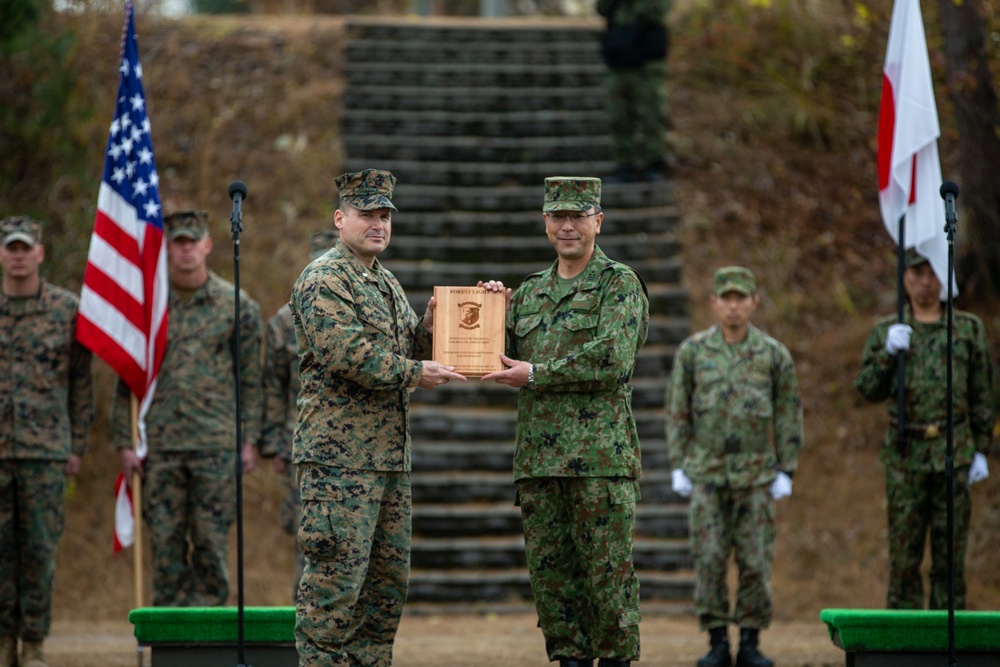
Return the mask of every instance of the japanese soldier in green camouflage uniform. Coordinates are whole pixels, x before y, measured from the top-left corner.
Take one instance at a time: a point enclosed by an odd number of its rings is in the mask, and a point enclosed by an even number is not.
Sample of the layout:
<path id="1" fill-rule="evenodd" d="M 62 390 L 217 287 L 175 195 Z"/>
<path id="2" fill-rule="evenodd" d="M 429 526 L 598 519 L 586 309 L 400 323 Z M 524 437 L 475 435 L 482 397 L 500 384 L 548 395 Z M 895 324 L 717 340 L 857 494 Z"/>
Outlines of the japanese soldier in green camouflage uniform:
<path id="1" fill-rule="evenodd" d="M 701 629 L 710 631 L 710 652 L 697 662 L 698 667 L 730 666 L 732 662 L 728 638 L 728 623 L 735 622 L 740 628 L 740 646 L 735 663 L 740 667 L 769 667 L 774 663 L 759 651 L 759 630 L 768 627 L 772 616 L 770 579 L 775 543 L 775 500 L 791 495 L 792 478 L 803 441 L 802 406 L 793 361 L 786 347 L 750 324 L 750 318 L 760 302 L 752 272 L 742 267 L 724 267 L 715 272 L 712 307 L 719 323 L 686 339 L 678 350 L 670 376 L 667 403 L 667 445 L 672 467 L 672 489 L 681 496 L 690 496 L 690 532 L 696 567 L 695 601 Z M 731 612 L 727 581 L 729 556 L 733 553 L 740 576 L 735 608 Z"/>
<path id="2" fill-rule="evenodd" d="M 616 182 L 651 181 L 665 178 L 667 169 L 667 103 L 665 86 L 667 38 L 666 17 L 671 5 L 670 0 L 597 0 L 596 9 L 608 22 L 608 35 L 636 35 L 634 28 L 639 25 L 646 27 L 639 39 L 621 49 L 609 49 L 605 43 L 604 58 L 607 65 L 605 96 L 608 115 L 608 130 L 617 169 L 610 179 Z"/>
<path id="3" fill-rule="evenodd" d="M 3 271 L 0 298 L 0 442 L 0 667 L 15 667 L 18 663 L 18 638 L 22 639 L 21 667 L 45 667 L 42 645 L 50 630 L 53 580 L 57 545 L 64 526 L 66 476 L 78 474 L 87 447 L 94 410 L 91 371 L 91 352 L 75 341 L 78 297 L 40 278 L 40 267 L 45 255 L 40 224 L 24 215 L 0 220 L 0 265 Z"/>
<path id="4" fill-rule="evenodd" d="M 944 303 L 940 300 L 941 284 L 927 260 L 911 249 L 907 251 L 904 286 L 908 299 L 903 324 L 894 317 L 883 318 L 875 325 L 865 344 L 861 371 L 854 384 L 868 401 L 887 401 L 890 422 L 879 454 L 886 471 L 889 553 L 888 608 L 923 609 L 925 596 L 920 567 L 929 531 L 931 554 L 930 581 L 930 608 L 942 609 L 948 607 L 947 554 L 947 502 L 945 468 L 947 428 L 946 366 L 947 328 Z M 981 320 L 968 312 L 953 311 L 954 523 L 954 597 L 956 609 L 966 607 L 965 557 L 971 509 L 970 485 L 988 476 L 987 458 L 990 451 L 994 417 L 994 378 L 985 328 Z M 897 357 L 905 353 L 905 413 L 903 441 L 898 439 Z"/>
<path id="5" fill-rule="evenodd" d="M 212 248 L 206 211 L 178 211 L 165 217 L 170 288 L 167 342 L 154 396 L 145 420 L 149 456 L 140 464 L 132 448 L 128 387 L 119 381 L 112 411 L 114 438 L 126 479 L 136 470 L 144 470 L 143 511 L 149 528 L 152 557 L 153 604 L 157 606 L 205 606 L 224 605 L 230 592 L 227 567 L 228 535 L 235 518 L 236 413 L 235 338 L 240 336 L 240 386 L 243 409 L 242 471 L 249 472 L 255 465 L 254 443 L 258 442 L 262 413 L 261 362 L 262 321 L 258 304 L 240 290 L 240 323 L 235 323 L 235 287 L 209 270 L 205 261 Z"/>
<path id="6" fill-rule="evenodd" d="M 448 381 L 465 379 L 448 368 L 428 359 L 432 350 L 433 298 L 422 319 L 413 312 L 397 279 L 376 258 L 390 243 L 394 176 L 386 171 L 369 169 L 336 178 L 341 200 L 333 219 L 341 238 L 331 250 L 308 265 L 294 285 L 290 304 L 300 356 L 300 386 L 292 461 L 298 469 L 303 513 L 297 539 L 306 559 L 296 601 L 296 641 L 300 666 L 390 666 L 392 648 L 407 593 L 410 562 L 411 516 L 409 393 L 417 387 L 432 388 Z"/>
<path id="7" fill-rule="evenodd" d="M 600 208 L 600 178 L 555 177 L 545 179 L 544 226 L 558 257 L 549 269 L 527 276 L 511 300 L 507 323 L 508 356 L 501 357 L 507 369 L 482 377 L 519 388 L 514 467 L 532 589 L 549 660 L 566 667 L 590 666 L 597 657 L 601 667 L 625 666 L 639 658 L 639 583 L 634 570 L 632 546 L 641 470 L 639 441 L 631 406 L 631 381 L 638 353 L 646 339 L 649 321 L 648 300 L 643 282 L 634 270 L 607 257 L 595 243 L 605 216 Z"/>
<path id="8" fill-rule="evenodd" d="M 287 488 L 282 500 L 279 515 L 282 528 L 291 535 L 296 534 L 301 514 L 301 505 L 292 458 L 292 438 L 297 416 L 296 402 L 300 387 L 298 348 L 289 304 L 285 303 L 266 323 L 263 390 L 264 388 L 264 420 L 261 435 L 261 456 L 275 456 L 274 468 L 277 473 L 286 476 Z M 331 230 L 324 230 L 313 234 L 310 240 L 310 260 L 316 259 L 336 243 L 336 234 Z M 297 590 L 304 566 L 304 558 L 301 549 L 296 548 L 296 568 L 293 591 Z"/>

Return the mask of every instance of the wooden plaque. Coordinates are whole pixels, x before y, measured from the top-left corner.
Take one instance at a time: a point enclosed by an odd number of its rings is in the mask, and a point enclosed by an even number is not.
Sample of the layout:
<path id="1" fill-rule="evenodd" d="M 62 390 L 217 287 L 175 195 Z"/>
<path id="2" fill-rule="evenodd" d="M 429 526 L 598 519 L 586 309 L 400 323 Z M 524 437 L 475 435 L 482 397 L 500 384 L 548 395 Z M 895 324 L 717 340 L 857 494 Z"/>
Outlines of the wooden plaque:
<path id="1" fill-rule="evenodd" d="M 505 315 L 506 305 L 504 293 L 488 291 L 481 287 L 434 286 L 436 305 L 434 315 L 433 359 L 442 364 L 455 367 L 455 372 L 471 377 L 480 377 L 490 372 L 504 370 L 499 356 L 505 351 Z"/>

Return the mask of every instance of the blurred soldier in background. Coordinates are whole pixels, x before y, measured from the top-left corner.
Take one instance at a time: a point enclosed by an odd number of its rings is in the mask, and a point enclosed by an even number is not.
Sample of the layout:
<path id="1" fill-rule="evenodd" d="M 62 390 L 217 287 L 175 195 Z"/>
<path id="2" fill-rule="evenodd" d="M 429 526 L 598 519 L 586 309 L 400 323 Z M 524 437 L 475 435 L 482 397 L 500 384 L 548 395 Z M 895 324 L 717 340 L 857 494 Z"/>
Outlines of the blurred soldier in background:
<path id="1" fill-rule="evenodd" d="M 597 12 L 608 20 L 603 39 L 603 58 L 608 68 L 606 80 L 606 99 L 609 121 L 609 131 L 616 170 L 607 181 L 612 182 L 656 181 L 665 178 L 668 170 L 666 141 L 667 123 L 667 106 L 665 84 L 668 38 L 666 15 L 671 5 L 671 0 L 597 0 Z"/>
<path id="2" fill-rule="evenodd" d="M 262 415 L 261 358 L 262 325 L 259 306 L 242 289 L 239 294 L 241 322 L 235 323 L 235 286 L 209 271 L 206 259 L 212 248 L 207 212 L 186 210 L 167 215 L 163 220 L 168 241 L 169 319 L 166 350 L 158 377 L 155 395 L 145 420 L 149 456 L 141 464 L 134 453 L 130 426 L 129 389 L 119 380 L 111 416 L 115 443 L 126 480 L 144 468 L 143 511 L 151 533 L 153 606 L 213 606 L 226 604 L 229 590 L 227 563 L 228 535 L 235 519 L 236 368 L 239 363 L 243 419 L 241 463 L 244 473 L 253 470 Z M 240 359 L 235 359 L 235 337 L 240 336 Z"/>
<path id="3" fill-rule="evenodd" d="M 267 322 L 264 367 L 264 421 L 261 436 L 261 456 L 275 456 L 274 468 L 277 473 L 286 476 L 287 487 L 281 503 L 279 519 L 282 527 L 289 535 L 296 535 L 300 521 L 301 504 L 292 461 L 292 437 L 297 416 L 296 400 L 300 389 L 298 348 L 289 304 L 285 303 Z M 336 234 L 332 229 L 313 233 L 310 242 L 310 261 L 318 258 L 336 243 Z M 296 569 L 294 579 L 293 598 L 304 568 L 304 556 L 296 543 Z"/>
<path id="4" fill-rule="evenodd" d="M 879 455 L 886 471 L 889 553 L 888 609 L 923 609 L 924 589 L 920 567 L 929 533 L 931 556 L 930 579 L 930 609 L 948 608 L 947 545 L 947 503 L 945 465 L 947 442 L 947 405 L 946 386 L 947 323 L 944 303 L 940 300 L 941 284 L 927 260 L 911 248 L 905 256 L 904 288 L 907 296 L 904 323 L 897 323 L 895 316 L 880 319 L 871 332 L 864 347 L 862 368 L 854 384 L 865 398 L 874 402 L 887 401 L 890 423 Z M 988 477 L 987 455 L 991 450 L 994 419 L 994 377 L 985 328 L 981 320 L 972 313 L 953 311 L 954 535 L 954 580 L 955 608 L 964 609 L 966 601 L 965 558 L 971 509 L 970 485 Z M 898 438 L 897 354 L 906 354 L 904 441 Z"/>
<path id="5" fill-rule="evenodd" d="M 742 267 L 722 267 L 715 273 L 712 306 L 719 323 L 686 339 L 678 350 L 671 373 L 667 401 L 667 447 L 672 466 L 672 489 L 682 497 L 690 497 L 690 532 L 696 567 L 695 601 L 701 629 L 710 632 L 710 652 L 697 662 L 698 667 L 728 667 L 733 663 L 727 634 L 730 621 L 740 626 L 740 645 L 736 660 L 737 667 L 772 667 L 773 662 L 759 651 L 759 631 L 770 624 L 772 613 L 770 581 L 775 544 L 775 501 L 790 495 L 803 435 L 802 405 L 792 358 L 784 345 L 755 328 L 749 320 L 760 302 L 752 272 Z M 735 610 L 731 612 L 727 580 L 730 553 L 735 554 L 739 582 Z"/>
<path id="6" fill-rule="evenodd" d="M 514 475 L 524 528 L 526 553 L 533 594 L 549 660 L 560 662 L 560 667 L 591 667 L 596 657 L 600 667 L 626 667 L 639 657 L 639 585 L 633 562 L 635 507 L 639 497 L 640 445 L 631 406 L 632 378 L 638 353 L 646 339 L 649 324 L 648 299 L 643 282 L 634 270 L 607 257 L 596 244 L 604 216 L 600 208 L 601 182 L 598 178 L 555 177 L 545 179 L 543 214 L 546 233 L 558 256 L 547 270 L 527 276 L 511 300 L 507 323 L 508 356 L 501 357 L 507 369 L 482 376 L 519 389 Z"/>
<path id="7" fill-rule="evenodd" d="M 78 474 L 87 447 L 94 414 L 90 351 L 75 341 L 78 296 L 40 279 L 40 267 L 45 255 L 40 224 L 24 215 L 0 220 L 0 265 L 3 271 L 0 298 L 0 452 L 0 667 L 46 667 L 41 646 L 50 632 L 53 582 L 57 544 L 63 532 L 67 476 Z M 18 637 L 23 643 L 18 663 Z"/>

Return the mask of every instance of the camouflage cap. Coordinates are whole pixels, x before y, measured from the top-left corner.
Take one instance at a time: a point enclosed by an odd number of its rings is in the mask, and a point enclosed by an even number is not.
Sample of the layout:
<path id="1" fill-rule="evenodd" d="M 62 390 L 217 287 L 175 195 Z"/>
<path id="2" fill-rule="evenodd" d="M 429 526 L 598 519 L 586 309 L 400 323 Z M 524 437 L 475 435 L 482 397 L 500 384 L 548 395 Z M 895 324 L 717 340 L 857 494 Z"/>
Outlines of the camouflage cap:
<path id="1" fill-rule="evenodd" d="M 584 177 L 570 177 L 558 176 L 545 178 L 545 190 L 543 212 L 547 213 L 561 210 L 576 211 L 584 211 L 600 204 L 601 192 L 601 182 L 600 178 Z"/>
<path id="2" fill-rule="evenodd" d="M 340 200 L 360 210 L 373 210 L 381 208 L 388 208 L 394 211 L 398 210 L 391 202 L 392 193 L 396 178 L 389 171 L 373 169 L 366 169 L 359 172 L 351 172 L 343 174 L 335 179 L 335 184 L 339 191 Z"/>
<path id="3" fill-rule="evenodd" d="M 917 250 L 911 247 L 904 252 L 904 263 L 906 267 L 915 267 L 930 261 L 927 258 L 919 254 Z"/>
<path id="4" fill-rule="evenodd" d="M 313 233 L 310 239 L 310 259 L 315 259 L 322 255 L 336 244 L 339 235 L 333 230 L 324 230 Z"/>
<path id="5" fill-rule="evenodd" d="M 172 240 L 182 236 L 194 240 L 199 240 L 208 234 L 208 212 L 201 210 L 179 210 L 166 215 L 164 219 L 164 224 L 168 239 Z"/>
<path id="6" fill-rule="evenodd" d="M 30 247 L 33 247 L 41 243 L 42 237 L 41 224 L 27 216 L 13 216 L 0 221 L 0 236 L 3 240 L 1 244 L 5 247 L 14 242 L 19 241 L 24 243 Z"/>
<path id="7" fill-rule="evenodd" d="M 715 273 L 714 278 L 714 295 L 719 296 L 729 292 L 736 292 L 748 296 L 752 295 L 756 293 L 756 286 L 754 277 L 750 270 L 744 267 L 732 266 L 719 268 Z"/>

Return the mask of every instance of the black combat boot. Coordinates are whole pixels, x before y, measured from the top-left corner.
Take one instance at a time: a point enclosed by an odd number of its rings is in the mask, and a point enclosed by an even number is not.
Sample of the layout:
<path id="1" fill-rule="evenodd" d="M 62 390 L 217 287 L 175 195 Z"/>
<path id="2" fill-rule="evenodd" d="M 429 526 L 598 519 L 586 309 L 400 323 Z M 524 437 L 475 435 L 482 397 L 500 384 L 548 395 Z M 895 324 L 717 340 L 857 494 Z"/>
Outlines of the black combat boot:
<path id="1" fill-rule="evenodd" d="M 710 640 L 710 651 L 703 657 L 697 661 L 697 667 L 732 667 L 732 660 L 727 631 L 727 627 L 709 628 Z"/>
<path id="2" fill-rule="evenodd" d="M 593 667 L 593 659 L 579 659 L 563 658 L 559 657 L 559 667 Z"/>
<path id="3" fill-rule="evenodd" d="M 736 663 L 737 667 L 773 667 L 773 661 L 762 654 L 758 649 L 759 637 L 759 629 L 741 628 L 740 633 L 740 646 L 737 655 L 737 659 Z"/>
<path id="4" fill-rule="evenodd" d="M 630 661 L 627 660 L 623 661 L 605 658 L 601 658 L 598 662 L 598 667 L 630 667 Z"/>

